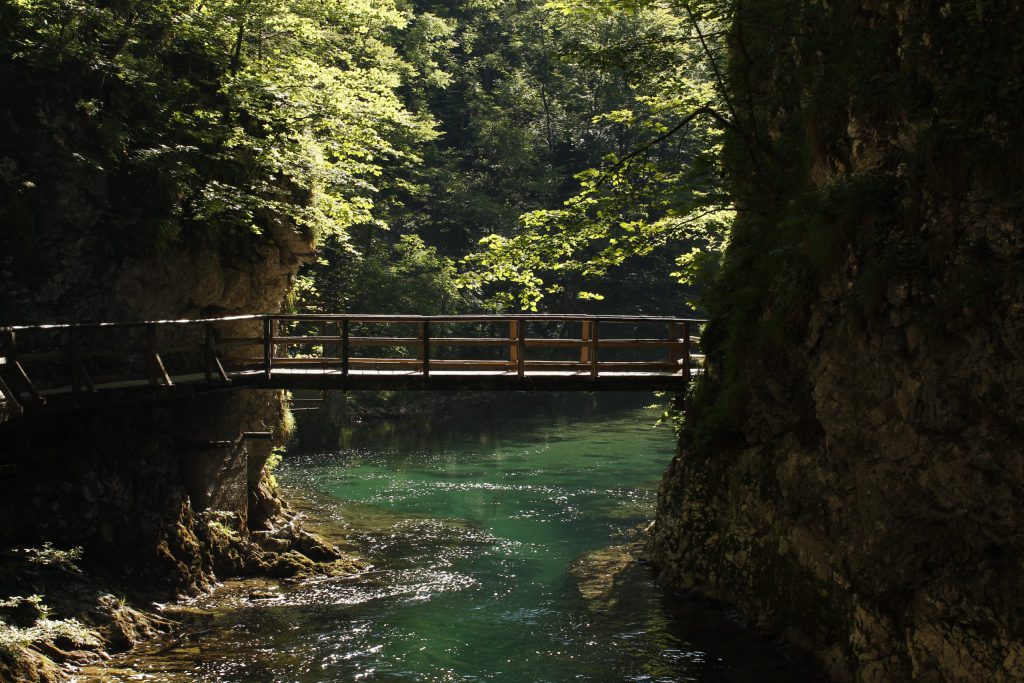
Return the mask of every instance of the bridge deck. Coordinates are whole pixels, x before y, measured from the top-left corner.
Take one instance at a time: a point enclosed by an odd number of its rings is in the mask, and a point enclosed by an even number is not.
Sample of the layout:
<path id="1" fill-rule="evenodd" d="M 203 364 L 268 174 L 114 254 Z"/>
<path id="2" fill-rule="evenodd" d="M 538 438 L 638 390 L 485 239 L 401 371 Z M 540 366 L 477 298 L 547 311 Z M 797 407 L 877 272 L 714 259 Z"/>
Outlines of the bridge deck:
<path id="1" fill-rule="evenodd" d="M 343 390 L 462 390 L 529 391 L 682 390 L 702 369 L 703 356 L 693 351 L 701 321 L 680 318 L 537 315 L 414 316 L 264 315 L 200 320 L 0 328 L 0 414 L 14 415 L 44 409 L 69 409 L 126 400 L 155 400 L 231 388 Z M 604 331 L 615 325 L 630 328 L 633 337 L 606 337 Z M 486 350 L 466 353 L 464 347 L 480 347 Z M 415 334 L 400 334 L 411 325 Z"/>

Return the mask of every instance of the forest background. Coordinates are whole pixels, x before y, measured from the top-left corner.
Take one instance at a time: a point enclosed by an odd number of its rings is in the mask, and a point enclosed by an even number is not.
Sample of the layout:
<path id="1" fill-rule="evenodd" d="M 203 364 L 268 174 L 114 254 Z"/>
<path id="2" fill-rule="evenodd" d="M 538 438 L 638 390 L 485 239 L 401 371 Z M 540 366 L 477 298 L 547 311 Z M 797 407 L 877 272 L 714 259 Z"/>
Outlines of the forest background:
<path id="1" fill-rule="evenodd" d="M 315 255 L 301 273 L 288 305 L 299 311 L 445 313 L 526 310 L 678 314 L 695 301 L 700 279 L 714 275 L 732 216 L 731 202 L 722 187 L 721 137 L 738 119 L 734 104 L 722 96 L 726 11 L 713 3 L 667 2 L 476 0 L 445 2 L 390 0 L 164 0 L 158 1 L 4 0 L 0 8 L 0 78 L 5 103 L 0 124 L 13 133 L 0 141 L 0 223 L 5 224 L 0 269 L 22 291 L 8 292 L 6 317 L 39 305 L 51 267 L 32 239 L 46 197 L 36 177 L 47 172 L 34 140 L 56 136 L 73 149 L 82 174 L 102 169 L 106 187 L 95 210 L 110 260 L 156 255 L 173 244 L 204 250 L 271 236 L 283 225 L 317 242 Z"/>

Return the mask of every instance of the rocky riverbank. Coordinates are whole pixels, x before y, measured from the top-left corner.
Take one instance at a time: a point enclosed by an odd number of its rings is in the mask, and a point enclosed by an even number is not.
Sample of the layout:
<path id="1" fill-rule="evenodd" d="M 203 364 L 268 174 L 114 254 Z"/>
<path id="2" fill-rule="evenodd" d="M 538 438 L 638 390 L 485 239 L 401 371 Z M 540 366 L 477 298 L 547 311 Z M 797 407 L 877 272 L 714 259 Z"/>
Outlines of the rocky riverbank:
<path id="1" fill-rule="evenodd" d="M 0 556 L 0 595 L 9 596 L 0 601 L 0 681 L 19 683 L 52 683 L 69 679 L 83 667 L 101 667 L 115 654 L 124 652 L 149 639 L 178 630 L 189 613 L 163 601 L 169 597 L 165 589 L 149 590 L 89 561 L 81 547 L 62 549 L 46 543 L 42 548 L 13 549 Z M 305 528 L 303 516 L 284 505 L 263 531 L 244 533 L 234 515 L 218 511 L 199 514 L 190 526 L 194 540 L 212 571 L 203 575 L 203 586 L 192 593 L 213 591 L 224 578 L 261 577 L 273 581 L 356 574 L 365 568 L 365 564 Z"/>

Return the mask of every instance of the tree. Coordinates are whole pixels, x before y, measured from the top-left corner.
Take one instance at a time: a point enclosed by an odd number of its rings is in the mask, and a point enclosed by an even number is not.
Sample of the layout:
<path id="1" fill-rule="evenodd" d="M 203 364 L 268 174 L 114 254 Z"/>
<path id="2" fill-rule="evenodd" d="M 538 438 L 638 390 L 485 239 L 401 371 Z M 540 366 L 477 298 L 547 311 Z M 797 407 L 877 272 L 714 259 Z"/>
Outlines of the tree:
<path id="1" fill-rule="evenodd" d="M 618 74 L 629 97 L 622 105 L 596 114 L 592 120 L 598 137 L 611 142 L 597 164 L 577 174 L 580 189 L 559 208 L 546 208 L 526 213 L 514 235 L 491 234 L 481 239 L 481 248 L 466 258 L 465 286 L 485 288 L 499 304 L 535 310 L 545 296 L 562 291 L 571 278 L 598 278 L 632 258 L 648 255 L 668 245 L 681 250 L 674 275 L 691 284 L 699 274 L 715 270 L 734 213 L 728 195 L 722 188 L 721 140 L 724 129 L 735 125 L 736 113 L 725 92 L 721 69 L 728 16 L 720 5 L 711 3 L 609 2 L 602 0 L 569 1 L 548 6 L 566 16 L 566 59 L 581 67 Z M 608 32 L 593 27 L 618 27 L 616 40 L 608 40 Z M 600 296 L 580 291 L 581 298 Z"/>

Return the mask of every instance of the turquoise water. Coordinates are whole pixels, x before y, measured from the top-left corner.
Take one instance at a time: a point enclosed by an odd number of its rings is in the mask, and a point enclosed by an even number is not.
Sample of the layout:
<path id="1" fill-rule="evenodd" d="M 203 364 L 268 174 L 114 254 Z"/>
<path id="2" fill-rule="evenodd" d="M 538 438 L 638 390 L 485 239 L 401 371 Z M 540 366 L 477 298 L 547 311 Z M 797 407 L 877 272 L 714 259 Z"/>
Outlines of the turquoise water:
<path id="1" fill-rule="evenodd" d="M 286 489 L 307 497 L 319 517 L 327 517 L 375 566 L 360 579 L 320 579 L 285 588 L 274 601 L 240 600 L 218 609 L 202 632 L 136 668 L 160 680 L 259 681 L 803 681 L 809 677 L 771 645 L 752 635 L 727 609 L 671 596 L 654 585 L 647 569 L 613 548 L 640 538 L 635 529 L 652 518 L 658 479 L 674 453 L 671 430 L 651 427 L 657 413 L 636 408 L 642 397 L 597 404 L 592 397 L 542 399 L 512 408 L 483 410 L 447 419 L 393 425 L 388 433 L 368 429 L 354 434 L 348 450 L 288 458 L 277 475 Z"/>

